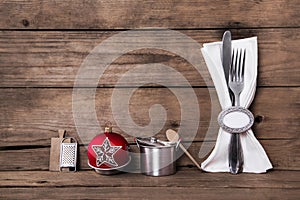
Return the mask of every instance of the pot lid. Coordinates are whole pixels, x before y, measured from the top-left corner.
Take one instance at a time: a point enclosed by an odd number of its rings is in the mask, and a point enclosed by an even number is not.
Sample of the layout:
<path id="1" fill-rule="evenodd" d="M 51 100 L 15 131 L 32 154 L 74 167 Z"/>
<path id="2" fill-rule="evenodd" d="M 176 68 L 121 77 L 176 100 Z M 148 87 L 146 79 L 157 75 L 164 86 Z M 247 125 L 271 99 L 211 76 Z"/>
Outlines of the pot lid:
<path id="1" fill-rule="evenodd" d="M 167 147 L 174 146 L 176 145 L 177 147 L 178 143 L 176 142 L 169 142 L 160 140 L 154 137 L 149 137 L 147 138 L 136 138 L 136 141 L 138 145 L 148 146 L 153 147 Z"/>

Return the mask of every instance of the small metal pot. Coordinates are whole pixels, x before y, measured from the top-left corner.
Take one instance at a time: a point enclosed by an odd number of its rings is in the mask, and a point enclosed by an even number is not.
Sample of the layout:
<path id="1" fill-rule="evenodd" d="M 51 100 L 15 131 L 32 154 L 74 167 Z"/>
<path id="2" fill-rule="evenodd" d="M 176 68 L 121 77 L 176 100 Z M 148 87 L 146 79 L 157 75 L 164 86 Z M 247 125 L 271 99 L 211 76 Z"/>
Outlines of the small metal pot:
<path id="1" fill-rule="evenodd" d="M 140 150 L 141 172 L 146 175 L 153 176 L 164 176 L 171 175 L 176 173 L 176 151 L 178 147 L 179 142 L 176 143 L 172 142 L 167 142 L 161 141 L 153 137 L 149 138 L 136 138 L 136 142 Z"/>

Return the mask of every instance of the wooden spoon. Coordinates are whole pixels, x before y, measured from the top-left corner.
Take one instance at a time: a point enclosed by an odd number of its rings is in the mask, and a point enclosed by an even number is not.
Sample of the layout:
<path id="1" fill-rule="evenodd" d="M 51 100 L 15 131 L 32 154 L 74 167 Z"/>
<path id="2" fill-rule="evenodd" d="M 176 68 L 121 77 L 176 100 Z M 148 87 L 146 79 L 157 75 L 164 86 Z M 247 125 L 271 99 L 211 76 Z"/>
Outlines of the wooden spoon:
<path id="1" fill-rule="evenodd" d="M 171 129 L 168 129 L 166 132 L 167 139 L 171 142 L 178 142 L 179 138 L 179 134 L 175 131 Z M 197 168 L 201 170 L 201 168 L 199 164 L 197 162 L 186 149 L 180 142 L 179 145 L 179 146 L 183 151 L 190 159 L 197 167 Z"/>

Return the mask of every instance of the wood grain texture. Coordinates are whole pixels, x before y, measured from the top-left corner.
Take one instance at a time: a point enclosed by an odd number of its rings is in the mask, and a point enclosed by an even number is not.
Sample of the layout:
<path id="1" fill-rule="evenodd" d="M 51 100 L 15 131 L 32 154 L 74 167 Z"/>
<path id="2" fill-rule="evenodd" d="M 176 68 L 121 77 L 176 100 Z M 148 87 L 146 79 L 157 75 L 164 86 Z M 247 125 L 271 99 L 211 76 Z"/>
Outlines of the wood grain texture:
<path id="1" fill-rule="evenodd" d="M 174 187 L 191 188 L 201 184 L 201 188 L 219 188 L 219 189 L 231 187 L 232 188 L 266 188 L 289 189 L 295 189 L 299 188 L 299 171 L 271 171 L 265 174 L 253 174 L 245 173 L 237 176 L 233 176 L 227 173 L 207 173 L 194 169 L 184 168 L 179 168 L 175 175 L 162 177 L 153 177 L 140 174 L 123 173 L 115 176 L 105 176 L 97 174 L 93 171 L 83 171 L 76 173 L 65 173 L 42 171 L 38 172 L 34 171 L 15 172 L 0 172 L 0 188 L 13 186 L 22 187 L 58 187 L 79 187 L 106 187 L 108 182 L 110 183 L 110 187 L 139 187 L 143 186 L 150 187 Z"/>
<path id="2" fill-rule="evenodd" d="M 196 199 L 200 198 L 215 199 L 238 199 L 242 198 L 246 200 L 259 199 L 278 199 L 282 197 L 286 197 L 289 199 L 297 199 L 299 196 L 299 189 L 255 188 L 215 188 L 209 188 L 193 187 L 189 188 L 173 187 L 160 188 L 156 187 L 105 187 L 101 188 L 97 187 L 83 187 L 62 187 L 57 188 L 53 187 L 47 188 L 29 188 L 23 187 L 1 188 L 0 187 L 1 197 L 11 199 L 28 199 L 26 198 L 35 199 L 69 199 L 128 199 L 128 200 L 141 198 L 142 195 L 144 199 L 186 199 Z"/>
<path id="3" fill-rule="evenodd" d="M 88 56 L 92 49 L 109 37 L 114 36 L 121 32 L 109 31 L 84 32 L 68 31 L 28 31 L 24 32 L 12 31 L 1 31 L 0 34 L 0 87 L 73 87 L 76 75 L 84 59 Z M 231 30 L 235 38 L 242 38 L 254 36 L 258 36 L 259 56 L 258 71 L 259 69 L 258 86 L 300 86 L 300 73 L 298 56 L 300 52 L 299 47 L 300 36 L 298 35 L 299 29 L 245 29 Z M 183 75 L 189 82 L 193 86 L 200 86 L 213 85 L 203 60 L 199 60 L 204 69 L 200 76 L 196 69 L 179 55 L 173 53 L 160 50 L 148 49 L 144 49 L 129 52 L 120 57 L 111 64 L 105 72 L 99 82 L 98 86 L 103 87 L 110 87 L 115 86 L 118 80 L 121 86 L 128 86 L 129 82 L 123 82 L 120 80 L 123 75 L 130 70 L 139 65 L 150 64 L 154 65 L 159 63 L 172 67 Z M 207 42 L 220 41 L 224 30 L 207 31 L 209 30 L 201 30 L 187 31 L 179 31 L 188 36 L 200 44 L 207 43 Z M 171 75 L 163 70 L 159 74 L 153 74 L 153 76 L 162 77 L 171 86 L 179 86 L 184 83 L 173 79 Z M 118 44 L 112 44 L 106 53 L 108 57 L 116 55 L 114 50 Z M 189 45 L 178 39 L 174 45 L 180 47 L 186 47 L 188 50 Z M 177 39 L 170 35 L 164 35 L 163 38 L 168 37 L 172 40 Z M 131 36 L 140 42 L 138 35 Z M 138 73 L 137 76 L 144 76 L 144 74 Z M 207 79 L 207 83 L 203 82 Z"/>
<path id="4" fill-rule="evenodd" d="M 72 89 L 32 89 L 15 88 L 13 89 L 0 89 L 0 109 L 2 114 L 0 117 L 0 142 L 1 146 L 36 145 L 50 146 L 50 137 L 57 137 L 57 129 L 63 129 L 67 130 L 67 135 L 75 137 L 82 143 L 81 139 L 85 137 L 92 138 L 94 134 L 98 134 L 97 129 L 98 123 L 94 124 L 90 124 L 89 120 L 93 118 L 91 113 L 85 113 L 83 108 L 84 119 L 82 117 L 83 124 L 76 125 L 86 129 L 86 133 L 81 133 L 79 139 L 74 121 L 72 106 Z M 298 138 L 297 133 L 299 129 L 299 88 L 259 88 L 251 109 L 258 120 L 254 127 L 254 131 L 257 137 L 261 139 L 294 139 Z M 162 138 L 162 136 L 168 128 L 176 129 L 180 127 L 181 117 L 181 109 L 178 101 L 168 88 L 140 88 L 131 96 L 129 110 L 130 115 L 134 122 L 139 126 L 144 126 L 150 123 L 149 112 L 149 108 L 155 104 L 161 104 L 167 111 L 167 118 L 166 123 L 158 136 Z M 183 131 L 182 137 L 188 140 L 200 141 L 216 139 L 216 134 L 218 130 L 217 119 L 220 108 L 216 94 L 214 89 L 200 88 L 193 88 L 196 94 L 199 102 L 200 114 L 200 128 L 195 138 L 191 137 L 189 131 L 191 127 L 182 127 Z M 124 133 L 115 123 L 111 108 L 111 95 L 114 90 L 130 91 L 124 87 L 119 89 L 107 88 L 98 88 L 96 94 L 96 112 L 100 125 L 103 126 L 107 120 L 111 121 L 115 131 L 120 133 L 132 143 L 133 137 L 128 133 Z M 185 87 L 180 90 L 184 93 L 188 90 Z M 121 100 L 127 95 L 117 97 Z M 81 100 L 85 101 L 84 93 Z M 211 100 L 208 94 L 212 95 Z"/>
<path id="5" fill-rule="evenodd" d="M 221 173 L 203 173 L 193 170 L 178 171 L 174 176 L 158 177 L 152 177 L 136 174 L 123 174 L 115 176 L 102 176 L 90 171 L 68 174 L 45 172 L 0 172 L 0 194 L 2 198 L 25 199 L 29 197 L 32 199 L 39 199 L 43 198 L 52 199 L 56 198 L 63 199 L 131 199 L 135 198 L 152 199 L 196 199 L 200 198 L 213 199 L 241 199 L 277 199 L 283 197 L 290 199 L 297 199 L 299 195 L 299 172 L 291 171 L 273 171 L 266 174 L 241 174 L 237 176 Z"/>
<path id="6" fill-rule="evenodd" d="M 11 150 L 2 150 L 0 153 L 0 159 L 7 162 L 0 162 L 0 170 L 8 171 L 23 170 L 49 170 L 49 161 L 50 147 L 36 147 L 32 148 L 28 147 L 27 148 L 23 148 Z M 298 156 L 294 156 L 300 153 L 300 139 L 295 139 L 293 140 L 260 140 L 260 142 L 266 151 L 273 165 L 274 169 L 279 170 L 300 170 L 300 160 Z M 213 148 L 215 143 L 214 141 L 206 141 L 205 143 L 201 142 L 196 142 L 184 144 L 188 149 L 190 153 L 196 160 L 199 163 L 203 162 L 205 158 L 198 158 L 199 153 L 203 154 L 207 156 Z M 138 154 L 133 154 L 132 161 L 128 167 L 130 172 L 140 172 L 139 161 L 139 150 L 135 144 L 130 144 L 132 152 Z M 87 150 L 85 147 L 81 146 L 79 150 L 79 158 L 78 156 L 79 168 L 80 170 L 84 170 L 91 169 L 87 163 Z M 177 166 L 184 167 L 195 167 L 193 163 L 189 159 L 183 152 L 179 151 L 178 156 L 182 155 L 177 162 Z M 202 148 L 204 144 L 206 148 Z"/>
<path id="7" fill-rule="evenodd" d="M 299 55 L 300 3 L 296 0 L 207 1 L 201 0 L 148 1 L 134 0 L 119 1 L 103 0 L 70 1 L 6 0 L 0 2 L 0 171 L 0 199 L 171 199 L 298 199 L 300 195 L 299 175 L 300 171 L 300 142 L 298 134 L 300 128 L 299 101 L 300 80 Z M 125 30 L 146 27 L 158 27 L 178 30 L 196 41 L 199 45 L 220 40 L 225 29 L 231 29 L 234 39 L 258 36 L 259 55 L 258 70 L 258 85 L 256 97 L 250 109 L 255 115 L 254 133 L 266 151 L 275 169 L 265 174 L 241 174 L 234 176 L 228 173 L 205 173 L 197 170 L 190 160 L 184 155 L 177 161 L 178 171 L 175 175 L 164 177 L 150 177 L 134 173 L 125 173 L 114 176 L 102 176 L 95 173 L 87 164 L 86 147 L 86 137 L 99 133 L 98 123 L 92 122 L 92 113 L 83 107 L 79 118 L 83 120 L 75 124 L 72 96 L 74 82 L 81 64 L 92 49 L 105 40 Z M 199 75 L 192 65 L 180 56 L 173 52 L 156 49 L 138 49 L 126 53 L 113 61 L 98 83 L 95 106 L 97 116 L 101 127 L 108 120 L 113 122 L 114 130 L 122 134 L 130 142 L 133 153 L 139 151 L 130 134 L 122 130 L 115 120 L 111 107 L 111 97 L 114 91 L 122 91 L 123 95 L 118 96 L 119 102 L 123 101 L 130 89 L 136 89 L 137 85 L 129 81 L 122 81 L 123 75 L 138 66 L 163 64 L 171 67 L 183 75 L 194 88 L 201 112 L 200 119 L 194 118 L 190 121 L 201 124 L 195 137 L 190 132 L 190 127 L 183 127 L 184 144 L 200 164 L 214 147 L 218 126 L 216 121 L 220 108 L 213 84 L 206 69 Z M 144 126 L 150 123 L 149 108 L 158 103 L 166 109 L 167 120 L 157 137 L 164 139 L 164 131 L 169 128 L 177 129 L 182 126 L 180 103 L 169 89 L 153 84 L 149 84 L 135 91 L 130 99 L 128 112 L 136 124 Z M 68 136 L 76 137 L 80 144 L 78 160 L 80 173 L 49 173 L 50 137 L 57 137 L 57 129 L 66 129 Z M 188 87 L 174 79 L 174 75 L 164 71 L 159 71 L 150 75 L 163 78 L 171 88 L 180 89 L 183 95 L 187 95 Z M 184 47 L 192 53 L 198 49 L 189 49 L 189 43 L 171 35 L 165 35 L 157 43 L 166 44 L 169 37 L 175 48 Z M 135 153 L 130 166 L 135 172 L 139 172 L 139 157 Z M 105 56 L 115 56 L 118 46 L 115 42 L 106 51 Z M 92 88 L 83 88 L 84 93 L 75 103 L 88 101 L 86 93 Z M 132 34 L 131 41 L 144 40 L 136 34 Z M 199 62 L 205 68 L 204 60 L 199 58 Z M 136 73 L 135 77 L 142 77 L 146 74 Z M 82 128 L 84 133 L 78 134 L 77 128 Z M 119 80 L 120 88 L 114 88 Z M 118 116 L 127 120 L 128 116 Z M 123 42 L 125 46 L 131 43 Z M 120 110 L 126 113 L 126 109 Z"/>
<path id="8" fill-rule="evenodd" d="M 233 1 L 219 1 L 209 2 L 202 0 L 194 1 L 190 0 L 180 1 L 145 1 L 137 0 L 120 1 L 98 0 L 82 1 L 78 0 L 74 1 L 69 0 L 63 1 L 41 1 L 37 0 L 25 1 L 17 1 L 9 0 L 2 3 L 0 7 L 1 12 L 0 16 L 1 20 L 0 25 L 0 29 L 24 29 L 28 28 L 33 29 L 123 29 L 149 27 L 182 28 L 231 28 L 254 27 L 284 27 L 299 26 L 300 22 L 299 11 L 300 9 L 299 2 L 296 0 Z"/>

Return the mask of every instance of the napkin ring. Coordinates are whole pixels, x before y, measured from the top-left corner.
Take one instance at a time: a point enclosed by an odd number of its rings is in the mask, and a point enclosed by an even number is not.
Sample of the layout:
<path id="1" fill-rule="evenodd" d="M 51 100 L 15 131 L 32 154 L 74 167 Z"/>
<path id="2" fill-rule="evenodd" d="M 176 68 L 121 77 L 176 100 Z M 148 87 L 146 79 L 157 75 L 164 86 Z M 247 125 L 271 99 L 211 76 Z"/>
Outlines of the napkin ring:
<path id="1" fill-rule="evenodd" d="M 234 106 L 223 110 L 219 115 L 218 118 L 218 123 L 221 128 L 225 131 L 231 133 L 241 133 L 245 132 L 251 128 L 254 123 L 254 117 L 252 113 L 246 108 L 239 106 Z"/>

